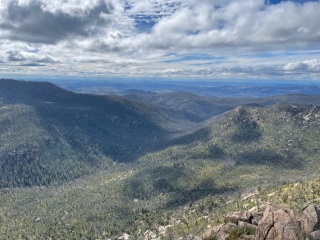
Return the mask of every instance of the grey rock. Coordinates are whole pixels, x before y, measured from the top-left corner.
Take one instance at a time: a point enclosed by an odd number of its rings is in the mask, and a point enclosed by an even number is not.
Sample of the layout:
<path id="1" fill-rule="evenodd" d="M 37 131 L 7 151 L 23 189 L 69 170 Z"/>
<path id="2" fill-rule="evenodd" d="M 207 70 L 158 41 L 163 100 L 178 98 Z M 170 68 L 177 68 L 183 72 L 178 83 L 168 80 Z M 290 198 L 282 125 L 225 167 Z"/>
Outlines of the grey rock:
<path id="1" fill-rule="evenodd" d="M 253 216 L 251 212 L 245 211 L 247 212 L 234 212 L 228 213 L 224 220 L 225 223 L 231 222 L 237 224 L 239 220 L 240 221 L 251 223 Z"/>
<path id="2" fill-rule="evenodd" d="M 309 239 L 312 240 L 320 240 L 320 231 L 313 231 L 315 232 L 311 232 L 309 235 Z"/>
<path id="3" fill-rule="evenodd" d="M 296 219 L 292 210 L 288 209 L 282 209 L 276 205 L 268 205 L 265 210 L 263 214 L 263 218 L 259 222 L 255 237 L 255 240 L 284 240 L 282 239 L 291 240 L 300 240 L 302 236 L 302 229 L 300 223 Z"/>
<path id="4" fill-rule="evenodd" d="M 238 225 L 239 228 L 242 227 L 254 228 L 255 229 L 258 227 L 254 225 L 246 222 L 240 221 L 239 220 Z"/>
<path id="5" fill-rule="evenodd" d="M 189 235 L 186 240 L 202 240 L 196 236 L 192 235 Z"/>
<path id="6" fill-rule="evenodd" d="M 320 209 L 316 206 L 313 204 L 308 204 L 303 210 L 303 214 L 301 218 L 301 223 L 304 230 L 309 233 L 312 232 L 320 230 Z"/>
<path id="7" fill-rule="evenodd" d="M 117 239 L 119 240 L 129 240 L 130 239 L 130 235 L 126 233 L 124 234 Z"/>
<path id="8" fill-rule="evenodd" d="M 203 234 L 202 239 L 204 240 L 208 240 L 214 237 L 215 237 L 219 240 L 227 240 L 227 239 L 229 236 L 229 232 L 234 229 L 237 228 L 237 225 L 233 223 L 225 223 L 227 224 L 218 225 L 220 226 L 213 227 L 209 229 Z"/>
<path id="9" fill-rule="evenodd" d="M 148 230 L 144 233 L 145 239 L 146 240 L 152 240 L 157 238 L 157 235 L 149 230 Z"/>
<path id="10" fill-rule="evenodd" d="M 258 226 L 259 221 L 261 220 L 263 216 L 263 212 L 255 212 L 257 213 L 253 213 L 253 217 L 251 223 L 254 225 Z"/>

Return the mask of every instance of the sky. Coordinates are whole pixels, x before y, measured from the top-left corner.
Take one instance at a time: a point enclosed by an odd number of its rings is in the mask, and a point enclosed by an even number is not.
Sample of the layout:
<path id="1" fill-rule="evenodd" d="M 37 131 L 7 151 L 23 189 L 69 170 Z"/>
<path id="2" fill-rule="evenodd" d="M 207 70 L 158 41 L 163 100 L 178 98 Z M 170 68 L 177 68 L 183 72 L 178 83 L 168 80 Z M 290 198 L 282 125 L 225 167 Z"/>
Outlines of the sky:
<path id="1" fill-rule="evenodd" d="M 154 78 L 177 79 L 251 79 L 320 80 L 320 1 L 290 0 L 285 1 L 275 0 L 0 0 L 0 77 L 25 78 L 39 77 L 112 78 Z"/>

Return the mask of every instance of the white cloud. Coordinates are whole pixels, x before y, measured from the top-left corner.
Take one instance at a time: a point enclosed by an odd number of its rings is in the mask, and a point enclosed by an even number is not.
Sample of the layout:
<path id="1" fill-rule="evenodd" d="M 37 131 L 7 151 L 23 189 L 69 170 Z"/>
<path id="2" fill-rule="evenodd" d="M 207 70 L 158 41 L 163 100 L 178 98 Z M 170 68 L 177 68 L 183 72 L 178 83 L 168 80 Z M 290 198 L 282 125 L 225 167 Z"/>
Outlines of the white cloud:
<path id="1" fill-rule="evenodd" d="M 290 2 L 286 2 L 276 5 L 265 5 L 263 0 L 247 0 L 245 1 L 235 0 L 223 7 L 219 8 L 207 1 L 200 1 L 191 8 L 189 7 L 182 8 L 169 17 L 161 19 L 155 26 L 152 33 L 147 36 L 142 36 L 140 41 L 156 48 L 180 49 L 193 48 L 208 49 L 217 47 L 222 48 L 232 48 L 236 47 L 240 50 L 260 50 L 296 49 L 305 49 L 319 47 L 320 43 L 320 26 L 318 23 L 320 20 L 320 2 L 311 2 L 300 5 Z"/>
<path id="2" fill-rule="evenodd" d="M 10 61 L 28 61 L 36 63 L 58 63 L 59 61 L 55 58 L 49 55 L 42 55 L 31 52 L 10 52 L 8 57 Z"/>
<path id="3" fill-rule="evenodd" d="M 292 62 L 285 65 L 282 69 L 286 71 L 316 71 L 320 72 L 320 60 L 318 59 L 311 59 L 313 60 L 308 60 L 300 62 Z"/>
<path id="4" fill-rule="evenodd" d="M 3 72 L 17 74 L 20 70 L 22 74 L 98 75 L 113 76 L 158 76 L 215 78 L 220 77 L 249 77 L 275 76 L 285 77 L 298 76 L 320 78 L 320 53 L 316 51 L 320 46 L 320 1 L 315 1 L 298 4 L 291 1 L 286 1 L 276 5 L 267 5 L 264 0 L 55 0 L 1 0 L 0 5 L 0 60 Z M 26 71 L 16 67 L 17 64 L 33 66 Z M 285 54 L 289 51 L 295 54 Z M 47 66 L 36 67 L 40 64 Z"/>

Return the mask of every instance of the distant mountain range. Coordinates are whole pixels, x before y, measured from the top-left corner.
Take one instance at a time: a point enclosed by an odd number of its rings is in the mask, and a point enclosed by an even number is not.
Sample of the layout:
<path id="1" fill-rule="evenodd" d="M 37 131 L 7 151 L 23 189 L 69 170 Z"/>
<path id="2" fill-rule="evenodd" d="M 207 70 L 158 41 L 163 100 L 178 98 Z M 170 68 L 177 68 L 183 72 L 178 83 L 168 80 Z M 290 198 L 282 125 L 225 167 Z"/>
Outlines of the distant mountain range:
<path id="1" fill-rule="evenodd" d="M 251 107 L 258 107 L 267 106 L 281 102 L 296 102 L 320 105 L 320 97 L 316 95 L 287 95 L 256 99 L 242 98 L 238 99 L 232 98 L 203 97 L 187 92 L 182 92 L 162 94 L 141 94 L 133 93 L 125 97 L 115 97 L 74 93 L 58 87 L 50 83 L 38 82 L 28 82 L 9 80 L 0 80 L 0 86 L 1 106 L 0 111 L 1 130 L 0 140 L 1 146 L 0 150 L 1 168 L 0 183 L 1 187 L 50 184 L 75 178 L 111 166 L 115 161 L 126 162 L 133 162 L 147 153 L 156 151 L 175 144 L 182 144 L 203 139 L 203 133 L 210 135 L 206 129 L 201 128 L 210 118 L 224 113 L 241 105 Z M 233 147 L 235 142 L 229 142 Z M 220 131 L 226 132 L 227 128 Z M 253 137 L 249 134 L 247 138 Z M 271 116 L 272 112 L 267 113 Z"/>
<path id="2" fill-rule="evenodd" d="M 266 81 L 260 80 L 255 82 L 253 81 L 210 81 L 163 81 L 155 79 L 145 81 L 141 80 L 118 82 L 115 80 L 111 81 L 97 80 L 81 80 L 77 81 L 69 80 L 50 80 L 55 84 L 61 87 L 75 92 L 117 96 L 124 96 L 132 93 L 149 94 L 177 92 L 187 92 L 196 94 L 202 96 L 212 96 L 226 98 L 237 98 L 241 97 L 258 98 L 288 94 L 320 94 L 319 84 L 317 82 L 307 81 Z"/>
<path id="3" fill-rule="evenodd" d="M 304 103 L 309 104 L 320 105 L 320 94 L 311 95 L 303 94 L 290 94 L 260 98 L 222 98 L 206 96 L 200 96 L 192 93 L 186 92 L 171 92 L 173 93 L 155 94 L 150 95 L 134 93 L 135 94 L 129 94 L 124 97 L 144 102 L 152 103 L 161 106 L 169 107 L 180 111 L 184 111 L 199 117 L 203 120 L 207 119 L 233 109 L 241 105 L 244 106 L 261 106 L 259 107 L 269 106 L 278 103 Z"/>

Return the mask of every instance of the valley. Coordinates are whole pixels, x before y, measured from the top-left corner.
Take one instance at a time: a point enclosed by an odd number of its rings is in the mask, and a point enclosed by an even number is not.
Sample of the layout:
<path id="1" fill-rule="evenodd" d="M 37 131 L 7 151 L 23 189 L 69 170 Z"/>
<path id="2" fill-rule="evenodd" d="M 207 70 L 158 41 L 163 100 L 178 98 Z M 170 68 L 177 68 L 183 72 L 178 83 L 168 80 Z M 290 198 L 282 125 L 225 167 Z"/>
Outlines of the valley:
<path id="1" fill-rule="evenodd" d="M 309 193 L 312 189 L 306 188 L 305 198 L 298 201 L 283 201 L 284 191 L 295 200 L 294 194 L 302 189 L 288 191 L 297 183 L 304 185 L 311 181 L 316 186 L 319 177 L 320 107 L 320 95 L 284 95 L 261 98 L 222 98 L 201 96 L 185 92 L 145 95 L 135 93 L 124 97 L 83 94 L 67 91 L 50 83 L 28 82 L 9 80 L 0 80 L 0 188 L 0 239 L 116 239 L 126 232 L 133 239 L 144 239 L 143 233 L 149 230 L 160 234 L 160 227 L 167 227 L 161 239 L 177 239 L 189 234 L 201 236 L 209 226 L 219 225 L 228 211 L 249 209 L 255 206 L 255 202 L 249 202 L 241 196 L 253 192 L 266 202 L 269 192 L 279 191 L 278 199 L 272 200 L 298 209 L 312 198 L 318 201 L 318 197 Z"/>
<path id="2" fill-rule="evenodd" d="M 320 240 L 320 4 L 320 0 L 95 0 L 0 0 L 0 240 Z"/>

